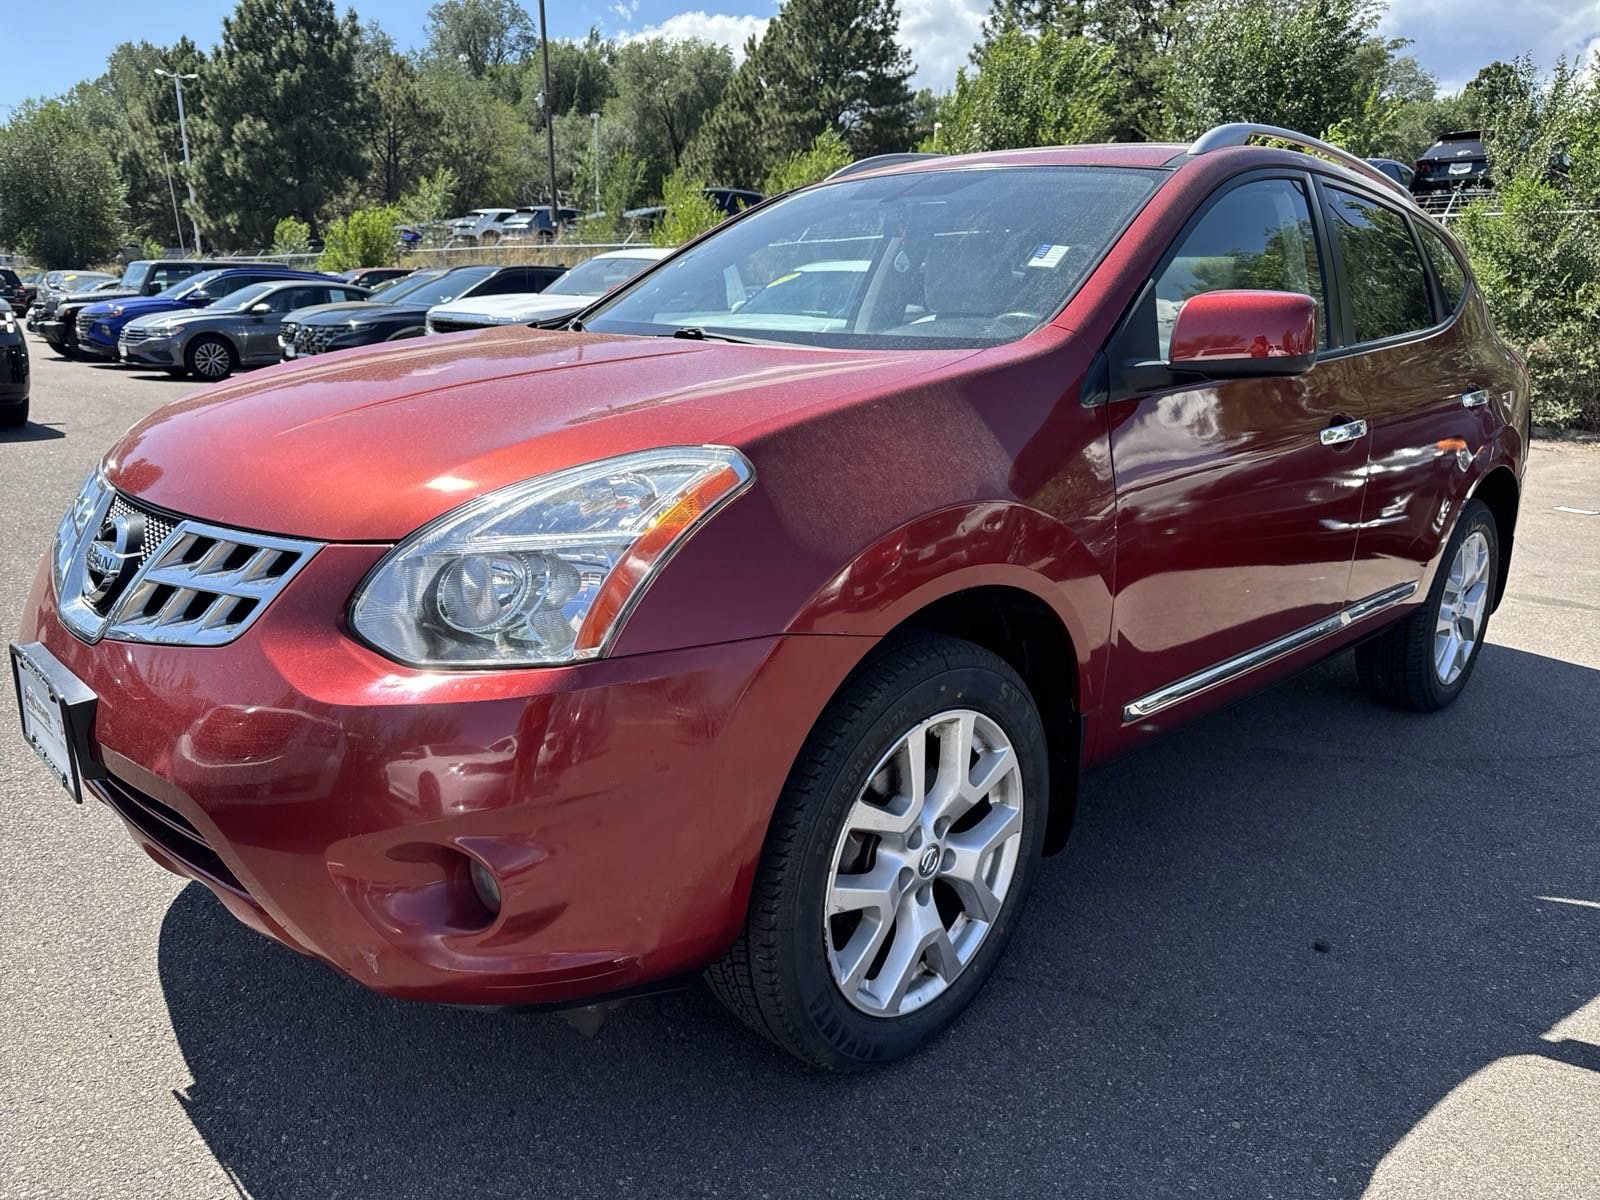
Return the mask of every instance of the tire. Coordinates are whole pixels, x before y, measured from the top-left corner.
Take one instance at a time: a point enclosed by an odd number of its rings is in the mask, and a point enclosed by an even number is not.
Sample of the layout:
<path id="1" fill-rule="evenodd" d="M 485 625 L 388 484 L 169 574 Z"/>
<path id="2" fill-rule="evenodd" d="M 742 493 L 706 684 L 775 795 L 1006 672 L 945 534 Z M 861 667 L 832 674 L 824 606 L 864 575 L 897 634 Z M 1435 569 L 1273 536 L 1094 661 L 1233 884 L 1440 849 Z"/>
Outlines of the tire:
<path id="1" fill-rule="evenodd" d="M 162 367 L 161 370 L 169 377 L 175 379 L 184 379 L 188 374 L 187 368 L 177 367 Z"/>
<path id="2" fill-rule="evenodd" d="M 237 355 L 232 345 L 226 339 L 213 335 L 203 335 L 192 340 L 185 350 L 185 365 L 189 373 L 206 382 L 216 382 L 227 378 L 237 366 Z"/>
<path id="3" fill-rule="evenodd" d="M 0 428 L 17 428 L 23 426 L 28 420 L 30 405 L 28 399 L 24 399 L 19 405 L 0 408 Z"/>
<path id="4" fill-rule="evenodd" d="M 1377 697 L 1393 705 L 1419 712 L 1435 712 L 1451 704 L 1463 691 L 1481 653 L 1500 570 L 1498 531 L 1491 511 L 1479 500 L 1468 501 L 1447 546 L 1426 601 L 1411 615 L 1355 649 L 1359 680 Z M 1444 629 L 1447 611 L 1456 614 L 1452 624 L 1459 644 L 1453 653 Z"/>
<path id="5" fill-rule="evenodd" d="M 833 1070 L 859 1070 L 909 1055 L 949 1026 L 983 986 L 1013 932 L 1038 863 L 1046 826 L 1049 768 L 1042 722 L 1023 680 L 1003 659 L 970 643 L 942 635 L 922 635 L 885 646 L 868 659 L 820 716 L 789 776 L 767 835 L 743 930 L 728 954 L 706 971 L 711 989 L 742 1021 L 806 1063 Z M 967 770 L 989 769 L 1006 742 L 1012 753 L 990 777 L 984 797 L 940 832 L 938 750 L 957 750 L 962 728 L 983 757 Z M 923 745 L 931 786 L 925 806 L 883 794 L 882 784 L 905 785 L 915 744 Z M 835 878 L 863 875 L 882 887 L 834 891 Z M 906 826 L 904 833 L 864 831 L 862 822 Z M 881 896 L 875 907 L 847 901 Z"/>

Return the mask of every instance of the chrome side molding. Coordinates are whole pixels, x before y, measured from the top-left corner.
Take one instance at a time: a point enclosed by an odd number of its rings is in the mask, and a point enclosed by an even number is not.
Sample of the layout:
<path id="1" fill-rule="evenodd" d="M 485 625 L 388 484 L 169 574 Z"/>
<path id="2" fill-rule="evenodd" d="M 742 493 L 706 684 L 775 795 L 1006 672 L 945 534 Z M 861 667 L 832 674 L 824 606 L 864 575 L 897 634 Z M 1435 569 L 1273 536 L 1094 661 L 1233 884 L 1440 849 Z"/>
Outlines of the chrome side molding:
<path id="1" fill-rule="evenodd" d="M 1249 651 L 1179 680 L 1125 705 L 1123 712 L 1124 722 L 1132 722 L 1149 717 L 1346 628 L 1353 623 L 1401 603 L 1417 591 L 1417 582 L 1407 582 L 1359 600 L 1330 616 Z"/>

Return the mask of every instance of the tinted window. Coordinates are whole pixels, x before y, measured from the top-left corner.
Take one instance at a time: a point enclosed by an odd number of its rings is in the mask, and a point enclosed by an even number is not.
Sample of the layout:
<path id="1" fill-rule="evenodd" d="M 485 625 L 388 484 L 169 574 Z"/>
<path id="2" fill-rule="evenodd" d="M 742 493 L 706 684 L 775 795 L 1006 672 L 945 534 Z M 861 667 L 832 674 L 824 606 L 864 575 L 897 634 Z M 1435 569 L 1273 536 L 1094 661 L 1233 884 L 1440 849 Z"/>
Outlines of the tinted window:
<path id="1" fill-rule="evenodd" d="M 1419 223 L 1419 228 L 1426 253 L 1443 296 L 1448 313 L 1454 313 L 1459 306 L 1466 287 L 1465 273 L 1458 260 L 1439 234 L 1432 229 Z"/>
<path id="2" fill-rule="evenodd" d="M 726 226 L 617 293 L 584 322 L 590 330 L 667 336 L 686 326 L 806 344 L 859 348 L 988 346 L 1013 341 L 1033 331 L 1058 313 L 1163 177 L 1147 170 L 1063 167 L 984 167 L 850 178 L 794 194 Z M 744 311 L 750 300 L 773 282 L 810 264 L 843 261 L 869 263 L 846 311 L 826 314 Z"/>
<path id="3" fill-rule="evenodd" d="M 624 257 L 598 257 L 572 268 L 545 289 L 553 294 L 584 295 L 602 295 L 652 265 L 658 259 L 639 256 Z"/>
<path id="4" fill-rule="evenodd" d="M 158 284 L 160 289 L 164 289 L 197 273 L 198 268 L 190 265 L 164 264 L 151 271 L 145 285 L 147 289 Z"/>
<path id="5" fill-rule="evenodd" d="M 525 271 L 513 269 L 502 272 L 473 290 L 472 295 L 497 295 L 521 293 L 535 290 Z"/>
<path id="6" fill-rule="evenodd" d="M 398 289 L 390 298 L 417 307 L 426 307 L 450 301 L 467 294 L 479 294 L 476 286 L 496 270 L 489 266 L 471 266 L 452 270 L 428 280 L 423 281 L 401 294 Z"/>
<path id="7" fill-rule="evenodd" d="M 1365 342 L 1415 332 L 1434 324 L 1423 265 L 1410 235 L 1406 219 L 1396 211 L 1338 189 L 1328 189 L 1330 222 L 1343 259 L 1349 292 L 1353 336 L 1356 342 Z"/>
<path id="8" fill-rule="evenodd" d="M 1317 302 L 1319 343 L 1327 346 L 1323 280 L 1307 196 L 1301 185 L 1289 180 L 1265 180 L 1239 186 L 1224 194 L 1185 237 L 1155 283 L 1160 358 L 1166 359 L 1174 322 L 1184 301 L 1209 291 L 1232 289 L 1289 291 L 1311 296 Z"/>

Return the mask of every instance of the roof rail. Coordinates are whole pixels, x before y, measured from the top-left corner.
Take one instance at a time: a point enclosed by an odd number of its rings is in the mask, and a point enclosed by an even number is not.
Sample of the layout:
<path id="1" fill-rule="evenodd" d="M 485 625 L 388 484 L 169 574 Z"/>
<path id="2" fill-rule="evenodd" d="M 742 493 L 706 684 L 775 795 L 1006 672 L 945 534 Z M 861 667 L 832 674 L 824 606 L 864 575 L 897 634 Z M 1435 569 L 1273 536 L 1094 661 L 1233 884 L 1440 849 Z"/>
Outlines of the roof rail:
<path id="1" fill-rule="evenodd" d="M 860 159 L 839 168 L 825 178 L 829 181 L 844 178 L 865 172 L 916 161 L 940 157 L 938 153 L 926 152 L 902 152 L 882 154 Z"/>
<path id="2" fill-rule="evenodd" d="M 1285 128 L 1255 123 L 1231 123 L 1214 127 L 1193 142 L 1187 153 L 1192 158 L 1220 149 L 1243 146 L 1258 138 L 1268 138 L 1283 142 L 1326 157 L 1370 181 L 1381 184 L 1416 204 L 1408 189 L 1361 158 L 1321 140 Z"/>

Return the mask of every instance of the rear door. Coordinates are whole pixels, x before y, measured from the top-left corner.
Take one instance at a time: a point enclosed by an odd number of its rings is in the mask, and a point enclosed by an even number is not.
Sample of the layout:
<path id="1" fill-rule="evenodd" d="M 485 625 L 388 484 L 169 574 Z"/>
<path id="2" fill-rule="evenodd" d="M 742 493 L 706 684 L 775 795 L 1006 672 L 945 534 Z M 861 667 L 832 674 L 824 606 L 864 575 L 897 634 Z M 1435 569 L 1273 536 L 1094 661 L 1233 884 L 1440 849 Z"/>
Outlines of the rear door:
<path id="1" fill-rule="evenodd" d="M 1291 651 L 1281 644 L 1333 616 L 1345 605 L 1366 467 L 1366 443 L 1337 366 L 1327 366 L 1319 363 L 1300 377 L 1243 379 L 1195 384 L 1110 401 L 1111 450 L 1118 502 L 1116 590 L 1110 696 L 1128 726 L 1164 723 L 1169 712 L 1186 716 L 1207 707 L 1216 689 Z M 1206 291 L 1241 288 L 1297 291 L 1318 300 L 1320 340 L 1327 347 L 1328 275 L 1309 178 L 1301 174 L 1268 172 L 1223 185 L 1179 237 L 1113 347 L 1120 360 L 1142 335 L 1145 348 L 1137 357 L 1165 359 L 1174 322 L 1185 300 Z M 1347 434 L 1325 445 L 1328 430 Z"/>
<path id="2" fill-rule="evenodd" d="M 1325 183 L 1321 189 L 1337 270 L 1343 282 L 1346 349 L 1337 352 L 1370 425 L 1368 486 L 1349 589 L 1351 603 L 1419 584 L 1426 565 L 1451 525 L 1470 478 L 1473 458 L 1488 438 L 1489 399 L 1504 364 L 1486 361 L 1462 319 L 1467 281 L 1464 270 L 1442 238 L 1400 202 L 1392 204 L 1358 191 Z"/>

